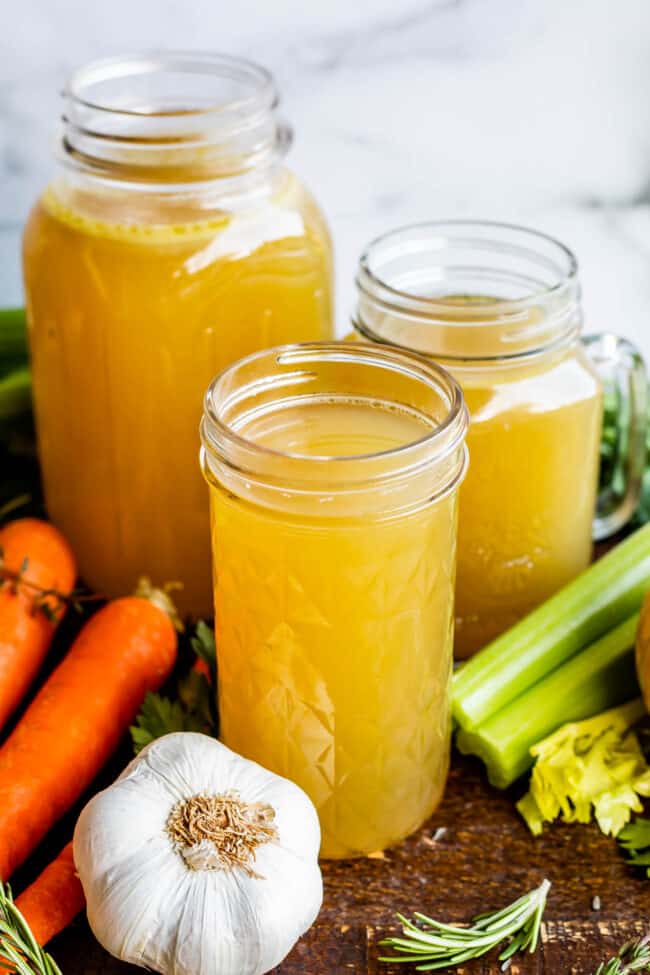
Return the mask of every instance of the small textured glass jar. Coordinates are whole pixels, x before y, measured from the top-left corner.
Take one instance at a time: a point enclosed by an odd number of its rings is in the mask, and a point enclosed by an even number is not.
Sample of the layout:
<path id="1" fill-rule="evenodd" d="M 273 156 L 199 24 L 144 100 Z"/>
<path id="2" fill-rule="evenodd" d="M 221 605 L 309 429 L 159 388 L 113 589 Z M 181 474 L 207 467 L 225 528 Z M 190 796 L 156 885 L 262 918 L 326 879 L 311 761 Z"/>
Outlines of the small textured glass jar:
<path id="1" fill-rule="evenodd" d="M 280 342 L 325 339 L 332 336 L 331 254 L 328 232 L 317 205 L 283 163 L 291 133 L 277 117 L 277 91 L 267 71 L 245 61 L 217 55 L 172 53 L 96 62 L 76 73 L 66 87 L 58 173 L 30 215 L 24 238 L 24 269 L 40 455 L 48 513 L 72 542 L 85 581 L 110 596 L 129 591 L 140 574 L 180 581 L 179 608 L 195 615 L 208 614 L 211 603 L 207 495 L 195 462 L 203 391 L 213 374 L 242 356 Z"/>
<path id="2" fill-rule="evenodd" d="M 443 794 L 449 760 L 457 490 L 465 470 L 466 412 L 459 387 L 446 372 L 415 357 L 385 349 L 338 344 L 308 344 L 283 347 L 249 357 L 223 372 L 208 389 L 202 426 L 202 465 L 210 486 L 221 735 L 232 749 L 295 781 L 310 795 L 318 810 L 323 832 L 322 855 L 330 858 L 360 855 L 384 848 L 414 831 L 434 809 Z"/>
<path id="3" fill-rule="evenodd" d="M 533 231 L 507 225 L 453 220 L 419 225 L 391 232 L 371 243 L 361 258 L 357 279 L 358 303 L 354 324 L 359 337 L 424 354 L 445 365 L 461 384 L 471 417 L 468 441 L 471 469 L 460 493 L 456 615 L 456 655 L 465 658 L 506 629 L 585 568 L 591 558 L 599 463 L 603 374 L 627 403 L 629 420 L 626 483 L 621 497 L 610 487 L 603 492 L 594 526 L 595 537 L 603 537 L 625 524 L 638 502 L 644 453 L 647 378 L 641 358 L 630 343 L 609 334 L 580 340 L 581 314 L 577 264 L 573 254 L 559 242 Z"/>

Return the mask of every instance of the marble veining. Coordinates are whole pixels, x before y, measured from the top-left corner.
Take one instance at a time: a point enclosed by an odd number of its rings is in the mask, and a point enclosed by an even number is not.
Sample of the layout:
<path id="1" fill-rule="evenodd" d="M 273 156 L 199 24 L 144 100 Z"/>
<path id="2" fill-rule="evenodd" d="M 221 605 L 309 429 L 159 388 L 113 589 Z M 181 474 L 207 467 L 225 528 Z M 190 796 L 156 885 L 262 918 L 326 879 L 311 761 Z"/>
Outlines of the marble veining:
<path id="1" fill-rule="evenodd" d="M 30 205 L 51 170 L 59 88 L 72 67 L 96 57 L 148 48 L 219 49 L 257 59 L 275 72 L 282 91 L 285 113 L 296 129 L 290 164 L 306 179 L 329 215 L 336 243 L 340 330 L 344 331 L 353 299 L 352 281 L 357 254 L 370 237 L 399 224 L 435 217 L 470 216 L 526 222 L 559 236 L 577 252 L 582 268 L 587 331 L 613 330 L 635 339 L 650 359 L 650 107 L 650 4 L 643 0 L 469 0 L 309 0 L 240 0 L 234 5 L 205 0 L 121 0 L 90 6 L 80 0 L 25 0 L 15 5 L 0 1 L 0 304 L 21 300 L 18 252 L 20 228 Z"/>

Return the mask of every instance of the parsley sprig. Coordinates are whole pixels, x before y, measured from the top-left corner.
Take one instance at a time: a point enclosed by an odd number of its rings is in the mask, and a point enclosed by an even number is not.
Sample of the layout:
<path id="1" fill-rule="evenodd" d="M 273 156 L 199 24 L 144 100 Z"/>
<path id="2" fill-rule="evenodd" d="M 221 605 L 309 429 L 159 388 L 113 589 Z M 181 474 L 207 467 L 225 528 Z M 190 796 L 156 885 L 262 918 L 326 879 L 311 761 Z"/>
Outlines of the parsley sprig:
<path id="1" fill-rule="evenodd" d="M 136 720 L 136 724 L 130 728 L 134 749 L 136 754 L 152 741 L 169 733 L 185 731 L 195 731 L 218 736 L 218 717 L 216 705 L 217 668 L 215 640 L 213 631 L 205 622 L 199 621 L 190 639 L 188 650 L 193 664 L 186 674 L 178 680 L 173 698 L 154 693 L 147 694 Z"/>
<path id="2" fill-rule="evenodd" d="M 404 936 L 385 939 L 381 944 L 393 950 L 396 954 L 379 959 L 385 962 L 416 963 L 416 971 L 434 971 L 457 965 L 482 956 L 503 943 L 508 942 L 499 955 L 499 960 L 505 962 L 518 952 L 527 950 L 532 953 L 537 949 L 540 929 L 550 884 L 549 880 L 544 880 L 540 886 L 501 910 L 474 918 L 470 925 L 463 927 L 441 923 L 417 912 L 412 921 L 398 914 Z"/>
<path id="3" fill-rule="evenodd" d="M 634 867 L 645 869 L 650 878 L 650 819 L 639 817 L 629 824 L 619 833 L 617 838 L 626 855 L 628 864 Z"/>

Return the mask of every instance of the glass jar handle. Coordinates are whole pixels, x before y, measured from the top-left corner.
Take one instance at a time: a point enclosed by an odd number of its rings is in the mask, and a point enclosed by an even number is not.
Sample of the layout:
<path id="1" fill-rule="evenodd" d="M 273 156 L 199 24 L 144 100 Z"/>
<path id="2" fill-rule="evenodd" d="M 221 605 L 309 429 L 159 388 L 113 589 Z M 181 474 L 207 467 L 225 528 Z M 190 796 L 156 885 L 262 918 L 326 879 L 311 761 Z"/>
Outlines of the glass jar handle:
<path id="1" fill-rule="evenodd" d="M 601 455 L 601 485 L 592 532 L 594 540 L 601 540 L 612 535 L 625 525 L 633 515 L 639 503 L 646 457 L 646 438 L 648 382 L 644 361 L 638 349 L 629 341 L 609 333 L 582 337 L 582 343 L 600 375 L 604 385 L 604 445 Z M 612 421 L 613 430 L 608 423 L 608 416 Z M 602 483 L 605 472 L 607 483 Z"/>

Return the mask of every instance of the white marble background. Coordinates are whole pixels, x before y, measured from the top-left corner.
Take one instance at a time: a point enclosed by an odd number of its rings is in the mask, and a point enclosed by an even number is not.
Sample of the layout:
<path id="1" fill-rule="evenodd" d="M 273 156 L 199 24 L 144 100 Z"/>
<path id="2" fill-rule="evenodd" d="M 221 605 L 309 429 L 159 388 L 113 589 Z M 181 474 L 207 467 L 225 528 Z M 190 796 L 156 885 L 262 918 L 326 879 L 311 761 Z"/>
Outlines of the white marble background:
<path id="1" fill-rule="evenodd" d="M 0 0 L 0 305 L 21 300 L 18 249 L 21 222 L 50 170 L 60 84 L 70 69 L 91 58 L 149 48 L 181 47 L 242 53 L 267 65 L 277 76 L 297 136 L 290 163 L 308 181 L 329 215 L 338 251 L 339 327 L 344 330 L 352 299 L 351 281 L 358 251 L 372 235 L 408 221 L 459 215 L 523 221 L 554 233 L 576 250 L 582 266 L 588 331 L 610 329 L 634 338 L 650 356 L 650 0 L 355 0 L 113 0 L 106 4 L 81 0 Z"/>

